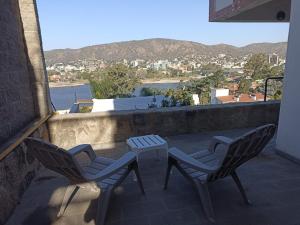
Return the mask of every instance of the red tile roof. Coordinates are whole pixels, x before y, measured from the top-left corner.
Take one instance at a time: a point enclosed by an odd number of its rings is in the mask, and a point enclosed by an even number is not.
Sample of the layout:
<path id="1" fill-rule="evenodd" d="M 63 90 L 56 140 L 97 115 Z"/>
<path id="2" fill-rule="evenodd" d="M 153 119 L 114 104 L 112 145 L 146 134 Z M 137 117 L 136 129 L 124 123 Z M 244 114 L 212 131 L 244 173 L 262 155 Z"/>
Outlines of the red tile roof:
<path id="1" fill-rule="evenodd" d="M 239 95 L 239 102 L 238 99 L 234 95 L 222 96 L 216 98 L 220 101 L 220 102 L 224 104 L 224 103 L 228 103 L 243 102 L 248 102 L 263 101 L 264 99 L 264 95 L 260 93 L 256 93 L 255 96 L 256 96 L 256 100 L 248 94 L 243 94 Z"/>

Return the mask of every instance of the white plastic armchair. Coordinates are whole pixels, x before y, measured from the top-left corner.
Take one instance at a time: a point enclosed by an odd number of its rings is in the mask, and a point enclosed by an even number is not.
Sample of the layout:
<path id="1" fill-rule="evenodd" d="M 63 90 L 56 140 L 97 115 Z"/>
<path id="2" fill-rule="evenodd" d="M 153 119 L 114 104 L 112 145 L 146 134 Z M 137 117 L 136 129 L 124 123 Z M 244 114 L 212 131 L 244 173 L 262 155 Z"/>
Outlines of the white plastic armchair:
<path id="1" fill-rule="evenodd" d="M 52 144 L 36 138 L 26 138 L 26 143 L 30 152 L 47 168 L 63 175 L 69 179 L 71 185 L 67 187 L 58 215 L 58 216 L 62 216 L 78 190 L 82 187 L 90 187 L 90 190 L 95 190 L 95 187 L 99 193 L 97 214 L 96 219 L 96 225 L 104 225 L 110 198 L 112 192 L 127 176 L 131 171 L 135 172 L 142 193 L 145 194 L 136 159 L 135 153 L 131 152 L 127 153 L 117 160 L 101 157 L 97 157 L 91 146 L 86 144 L 77 146 L 67 151 Z M 75 157 L 82 153 L 87 154 L 90 160 L 89 164 L 85 166 L 81 166 Z"/>
<path id="2" fill-rule="evenodd" d="M 231 176 L 236 184 L 246 204 L 250 204 L 245 191 L 235 170 L 241 165 L 259 154 L 273 137 L 275 132 L 276 126 L 272 124 L 259 127 L 235 139 L 231 139 L 223 136 L 217 136 L 213 138 L 207 150 L 202 151 L 189 155 L 176 148 L 171 148 L 168 152 L 168 166 L 165 179 L 164 189 L 167 189 L 170 173 L 173 166 L 174 166 L 187 178 L 194 184 L 198 192 L 205 212 L 209 220 L 213 222 L 214 220 L 214 213 L 207 184 L 208 183 L 229 176 Z"/>

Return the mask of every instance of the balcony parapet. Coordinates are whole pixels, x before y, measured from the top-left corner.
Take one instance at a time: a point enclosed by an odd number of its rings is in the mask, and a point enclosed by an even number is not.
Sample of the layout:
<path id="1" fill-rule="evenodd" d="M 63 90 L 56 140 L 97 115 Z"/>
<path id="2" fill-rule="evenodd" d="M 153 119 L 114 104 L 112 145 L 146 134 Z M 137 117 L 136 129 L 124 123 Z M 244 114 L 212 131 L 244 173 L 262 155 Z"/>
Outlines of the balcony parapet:
<path id="1" fill-rule="evenodd" d="M 254 127 L 269 123 L 273 123 L 277 124 L 279 116 L 280 101 L 271 101 L 269 102 L 243 103 L 235 104 L 182 107 L 165 108 L 144 110 L 92 113 L 87 113 L 60 115 L 55 115 L 48 120 L 49 129 L 51 141 L 55 144 L 67 148 L 84 143 L 99 145 L 124 141 L 128 138 L 133 136 L 149 134 L 158 134 L 162 136 L 169 136 L 215 130 L 223 130 L 250 127 Z"/>

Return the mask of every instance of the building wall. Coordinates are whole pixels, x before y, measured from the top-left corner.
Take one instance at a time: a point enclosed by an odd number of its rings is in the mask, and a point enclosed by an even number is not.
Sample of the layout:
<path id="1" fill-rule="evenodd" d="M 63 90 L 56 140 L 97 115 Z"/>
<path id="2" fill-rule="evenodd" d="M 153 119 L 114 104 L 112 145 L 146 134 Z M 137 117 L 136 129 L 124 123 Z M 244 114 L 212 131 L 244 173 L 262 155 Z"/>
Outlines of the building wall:
<path id="1" fill-rule="evenodd" d="M 255 127 L 269 123 L 273 123 L 277 124 L 279 113 L 280 103 L 276 102 L 269 102 L 265 103 L 232 104 L 191 107 L 168 108 L 161 109 L 115 112 L 79 114 L 56 115 L 48 120 L 48 124 L 51 142 L 61 147 L 68 148 L 85 143 L 98 145 L 123 141 L 130 137 L 139 135 L 152 134 L 158 134 L 162 136 L 167 136 L 216 130 L 221 130 L 250 127 Z"/>
<path id="2" fill-rule="evenodd" d="M 0 12 L 0 29 L 1 33 L 0 38 L 0 73 L 1 77 L 0 86 L 0 116 L 1 120 L 0 127 L 0 145 L 8 140 L 13 135 L 17 133 L 21 129 L 32 121 L 37 115 L 36 109 L 34 103 L 34 99 L 31 87 L 30 75 L 28 69 L 28 63 L 21 19 L 19 11 L 18 0 L 6 0 L 1 1 Z"/>
<path id="3" fill-rule="evenodd" d="M 222 103 L 216 98 L 219 97 L 224 96 L 228 96 L 229 94 L 229 89 L 213 88 L 215 89 L 211 89 L 211 104 L 218 104 Z"/>
<path id="4" fill-rule="evenodd" d="M 48 88 L 40 39 L 40 35 L 36 11 L 36 5 L 34 0 L 0 0 L 0 224 L 4 224 L 20 200 L 24 191 L 28 186 L 35 175 L 39 165 L 37 161 L 28 153 L 28 149 L 22 141 L 21 136 L 27 131 L 27 127 L 32 128 L 34 121 L 44 117 L 50 113 Z M 33 136 L 48 139 L 48 131 L 46 126 L 42 125 L 32 134 Z M 15 143 L 22 143 L 14 148 Z"/>
<path id="5" fill-rule="evenodd" d="M 283 98 L 282 99 L 280 114 L 279 126 L 277 138 L 277 149 L 295 158 L 300 159 L 300 146 L 299 142 L 300 138 L 300 94 L 299 90 L 300 84 L 300 75 L 299 68 L 300 62 L 299 58 L 300 52 L 300 46 L 299 42 L 300 38 L 300 0 L 293 0 L 292 3 L 291 19 L 290 24 L 290 30 L 288 43 L 287 58 L 284 82 Z"/>
<path id="6" fill-rule="evenodd" d="M 229 22 L 227 21 L 236 22 L 288 22 L 290 17 L 290 10 L 291 0 L 210 0 L 210 21 L 220 21 Z M 279 11 L 285 12 L 285 18 L 281 20 L 278 20 L 277 15 Z"/>
<path id="7" fill-rule="evenodd" d="M 4 224 L 12 213 L 14 209 L 19 203 L 21 199 L 22 195 L 31 182 L 35 176 L 40 166 L 37 160 L 35 160 L 28 150 L 27 146 L 23 143 L 22 143 L 0 162 L 0 224 Z M 46 125 L 44 125 L 33 133 L 32 136 L 45 139 L 48 139 L 48 131 Z"/>

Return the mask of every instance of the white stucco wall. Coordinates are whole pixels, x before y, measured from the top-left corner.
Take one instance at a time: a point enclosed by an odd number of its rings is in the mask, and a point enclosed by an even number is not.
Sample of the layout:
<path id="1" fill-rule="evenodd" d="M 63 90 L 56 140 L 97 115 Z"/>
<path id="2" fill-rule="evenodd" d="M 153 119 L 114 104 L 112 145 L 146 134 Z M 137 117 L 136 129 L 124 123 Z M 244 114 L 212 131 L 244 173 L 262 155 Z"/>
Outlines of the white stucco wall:
<path id="1" fill-rule="evenodd" d="M 229 89 L 217 88 L 212 88 L 211 91 L 211 104 L 220 104 L 217 98 L 218 97 L 224 96 L 228 96 L 229 94 Z"/>
<path id="2" fill-rule="evenodd" d="M 279 124 L 278 134 L 277 139 L 277 149 L 295 158 L 300 159 L 300 90 L 300 45 L 300 0 L 292 0 L 292 4 L 290 24 L 290 29 L 288 45 L 287 57 L 286 72 L 284 80 L 284 94 L 281 105 Z"/>

